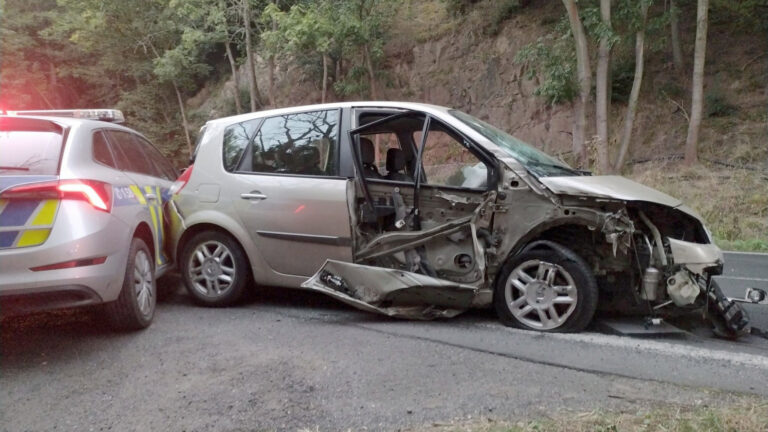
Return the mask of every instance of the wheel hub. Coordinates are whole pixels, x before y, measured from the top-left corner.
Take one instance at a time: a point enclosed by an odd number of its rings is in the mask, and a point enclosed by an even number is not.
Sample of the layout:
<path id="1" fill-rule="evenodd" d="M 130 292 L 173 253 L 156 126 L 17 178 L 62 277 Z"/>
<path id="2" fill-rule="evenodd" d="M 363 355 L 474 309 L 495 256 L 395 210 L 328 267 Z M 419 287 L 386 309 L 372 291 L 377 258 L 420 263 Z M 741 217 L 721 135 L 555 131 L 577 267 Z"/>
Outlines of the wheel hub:
<path id="1" fill-rule="evenodd" d="M 206 258 L 203 264 L 203 273 L 207 279 L 215 279 L 222 274 L 222 271 L 220 263 L 217 259 L 208 257 L 210 258 Z"/>
<path id="2" fill-rule="evenodd" d="M 535 307 L 544 308 L 548 308 L 552 301 L 556 295 L 551 286 L 541 281 L 532 281 L 528 286 L 526 291 L 527 303 Z"/>

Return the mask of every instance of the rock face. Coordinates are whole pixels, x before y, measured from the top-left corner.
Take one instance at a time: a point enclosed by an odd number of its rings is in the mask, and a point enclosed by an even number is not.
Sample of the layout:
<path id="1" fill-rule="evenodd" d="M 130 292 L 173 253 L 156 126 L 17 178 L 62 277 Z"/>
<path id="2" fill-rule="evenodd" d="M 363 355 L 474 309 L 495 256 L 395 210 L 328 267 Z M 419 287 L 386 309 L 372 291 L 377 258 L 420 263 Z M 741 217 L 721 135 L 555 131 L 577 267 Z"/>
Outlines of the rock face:
<path id="1" fill-rule="evenodd" d="M 544 30 L 533 17 L 538 12 L 531 10 L 519 14 L 508 20 L 497 36 L 487 36 L 465 25 L 443 36 L 422 42 L 414 42 L 415 38 L 401 37 L 393 39 L 385 48 L 385 60 L 380 98 L 388 100 L 416 101 L 454 107 L 483 119 L 538 147 L 554 153 L 568 152 L 571 141 L 571 114 L 569 105 L 550 107 L 533 94 L 538 82 L 525 78 L 526 68 L 513 60 L 518 51 L 544 34 Z M 294 64 L 279 65 L 275 74 L 278 106 L 287 106 L 320 103 L 319 81 Z M 198 121 L 235 114 L 233 99 L 234 85 L 230 79 L 213 87 L 209 85 L 188 101 Z M 266 100 L 268 71 L 266 61 L 257 57 L 258 83 L 262 94 Z M 240 86 L 247 86 L 245 68 L 241 67 Z M 331 90 L 328 101 L 333 101 L 335 96 Z M 247 97 L 247 92 L 241 89 L 241 94 Z"/>
<path id="2" fill-rule="evenodd" d="M 398 77 L 393 81 L 404 84 L 404 88 L 389 88 L 386 93 L 387 99 L 405 99 L 454 107 L 483 119 L 536 146 L 555 153 L 568 152 L 571 142 L 571 115 L 570 106 L 548 107 L 542 99 L 534 95 L 537 84 L 536 80 L 525 79 L 526 69 L 513 59 L 522 47 L 534 41 L 544 33 L 540 27 L 524 23 L 531 18 L 522 14 L 510 20 L 496 37 L 487 37 L 468 31 L 462 31 L 434 40 L 415 45 L 410 56 L 393 56 L 394 62 L 388 68 Z"/>

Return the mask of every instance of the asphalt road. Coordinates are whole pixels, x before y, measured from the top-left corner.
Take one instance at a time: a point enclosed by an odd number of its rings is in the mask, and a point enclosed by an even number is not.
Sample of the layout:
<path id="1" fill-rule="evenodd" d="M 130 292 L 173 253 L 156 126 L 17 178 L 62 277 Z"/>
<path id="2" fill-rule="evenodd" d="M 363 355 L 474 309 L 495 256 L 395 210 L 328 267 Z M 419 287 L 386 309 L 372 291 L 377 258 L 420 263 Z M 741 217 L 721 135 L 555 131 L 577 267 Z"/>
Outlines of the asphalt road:
<path id="1" fill-rule="evenodd" d="M 501 327 L 490 312 L 474 311 L 450 320 L 431 322 L 398 321 L 361 312 L 314 293 L 266 288 L 253 299 L 228 309 L 207 309 L 193 306 L 181 290 L 159 305 L 155 323 L 142 333 L 116 334 L 108 330 L 97 313 L 63 312 L 2 321 L 0 335 L 0 430 L 187 430 L 393 430 L 471 416 L 503 419 L 536 418 L 565 410 L 590 411 L 596 408 L 626 410 L 672 403 L 686 405 L 729 403 L 726 390 L 768 396 L 768 340 L 752 336 L 735 343 L 711 338 L 705 327 L 684 335 L 640 338 L 604 334 L 595 330 L 573 335 L 540 334 Z M 736 282 L 757 285 L 768 271 L 758 255 L 729 256 L 735 268 L 729 273 L 728 289 L 738 289 Z"/>

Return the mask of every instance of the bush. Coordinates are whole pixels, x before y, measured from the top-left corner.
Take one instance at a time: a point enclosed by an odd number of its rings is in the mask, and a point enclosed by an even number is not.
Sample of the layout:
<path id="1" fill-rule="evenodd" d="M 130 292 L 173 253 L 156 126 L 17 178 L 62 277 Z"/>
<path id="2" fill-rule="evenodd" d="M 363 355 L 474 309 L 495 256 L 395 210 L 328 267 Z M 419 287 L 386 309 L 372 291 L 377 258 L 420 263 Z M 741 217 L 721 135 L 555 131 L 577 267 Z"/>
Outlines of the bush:
<path id="1" fill-rule="evenodd" d="M 612 72 L 611 91 L 611 101 L 614 102 L 627 103 L 629 99 L 634 79 L 634 74 L 635 64 L 634 59 L 630 60 L 624 60 L 615 65 Z"/>
<path id="2" fill-rule="evenodd" d="M 707 117 L 725 117 L 734 114 L 738 109 L 738 107 L 730 103 L 725 96 L 718 90 L 712 90 L 706 94 L 705 99 L 706 113 Z"/>

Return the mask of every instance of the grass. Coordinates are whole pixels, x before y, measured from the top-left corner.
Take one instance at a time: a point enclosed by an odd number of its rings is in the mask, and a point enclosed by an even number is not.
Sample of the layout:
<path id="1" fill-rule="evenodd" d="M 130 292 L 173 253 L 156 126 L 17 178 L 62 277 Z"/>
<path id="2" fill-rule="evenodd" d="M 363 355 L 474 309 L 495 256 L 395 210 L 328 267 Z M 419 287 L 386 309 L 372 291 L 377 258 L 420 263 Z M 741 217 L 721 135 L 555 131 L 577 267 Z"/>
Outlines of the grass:
<path id="1" fill-rule="evenodd" d="M 454 431 L 483 432 L 635 432 L 657 431 L 678 432 L 716 431 L 721 432 L 765 432 L 768 428 L 768 401 L 744 397 L 735 404 L 717 407 L 700 406 L 694 407 L 667 406 L 653 409 L 641 409 L 635 412 L 604 412 L 599 410 L 577 413 L 561 413 L 552 418 L 536 420 L 508 421 L 485 419 L 472 422 L 460 422 L 444 424 L 435 424 L 421 428 L 412 429 L 413 432 L 450 432 Z"/>
<path id="2" fill-rule="evenodd" d="M 721 248 L 731 250 L 768 252 L 768 179 L 765 174 L 751 170 L 702 165 L 690 168 L 683 168 L 679 162 L 637 164 L 629 177 L 639 182 L 664 192 L 681 200 L 701 215 Z"/>

